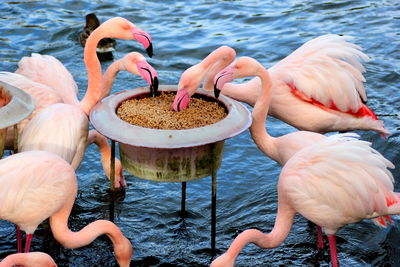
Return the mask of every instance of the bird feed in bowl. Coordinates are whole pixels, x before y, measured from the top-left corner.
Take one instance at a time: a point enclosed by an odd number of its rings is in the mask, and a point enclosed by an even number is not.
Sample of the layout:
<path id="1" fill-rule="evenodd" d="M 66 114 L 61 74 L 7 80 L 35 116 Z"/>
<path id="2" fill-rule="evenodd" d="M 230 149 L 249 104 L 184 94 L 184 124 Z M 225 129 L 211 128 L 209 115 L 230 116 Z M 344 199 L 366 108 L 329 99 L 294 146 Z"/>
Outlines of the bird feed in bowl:
<path id="1" fill-rule="evenodd" d="M 221 120 L 227 116 L 227 111 L 222 105 L 215 101 L 200 97 L 196 95 L 192 96 L 188 107 L 182 111 L 176 112 L 172 110 L 172 104 L 176 93 L 168 92 L 161 92 L 161 94 L 155 97 L 150 97 L 134 98 L 123 101 L 117 109 L 117 115 L 123 120 L 131 124 L 147 128 L 176 130 L 196 128 L 215 123 Z"/>

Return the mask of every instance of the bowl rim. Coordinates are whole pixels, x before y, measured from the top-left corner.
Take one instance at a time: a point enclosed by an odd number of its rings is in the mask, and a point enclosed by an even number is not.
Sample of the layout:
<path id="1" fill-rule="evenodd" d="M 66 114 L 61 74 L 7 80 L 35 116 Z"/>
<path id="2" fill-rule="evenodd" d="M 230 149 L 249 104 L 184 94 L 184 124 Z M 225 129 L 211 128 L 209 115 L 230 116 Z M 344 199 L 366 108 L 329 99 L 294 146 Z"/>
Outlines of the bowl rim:
<path id="1" fill-rule="evenodd" d="M 0 129 L 6 128 L 13 125 L 17 124 L 31 114 L 35 106 L 33 98 L 29 94 L 22 90 L 5 82 L 0 81 L 0 86 L 4 88 L 11 96 L 11 101 L 1 108 L 0 106 Z"/>
<path id="2" fill-rule="evenodd" d="M 224 104 L 229 111 L 227 116 L 216 123 L 197 128 L 177 130 L 168 130 L 147 128 L 131 124 L 120 119 L 116 113 L 117 108 L 121 102 L 140 94 L 147 93 L 150 89 L 147 87 L 139 87 L 134 89 L 116 93 L 104 98 L 94 106 L 89 115 L 90 121 L 95 129 L 105 136 L 112 140 L 129 145 L 141 147 L 158 148 L 178 148 L 199 146 L 216 142 L 233 137 L 245 131 L 250 127 L 252 120 L 250 111 L 242 104 L 237 101 L 223 95 L 217 99 Z M 159 91 L 177 91 L 177 85 L 159 85 Z M 212 92 L 200 88 L 196 90 L 196 94 L 202 94 L 215 99 Z"/>

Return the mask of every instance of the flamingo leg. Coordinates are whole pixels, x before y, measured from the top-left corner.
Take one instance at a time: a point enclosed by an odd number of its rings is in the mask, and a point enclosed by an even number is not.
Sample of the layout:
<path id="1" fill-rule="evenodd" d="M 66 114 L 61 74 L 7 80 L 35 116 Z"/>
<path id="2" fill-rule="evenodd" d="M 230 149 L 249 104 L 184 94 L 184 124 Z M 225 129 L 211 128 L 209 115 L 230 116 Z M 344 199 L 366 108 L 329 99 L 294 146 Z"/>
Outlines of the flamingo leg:
<path id="1" fill-rule="evenodd" d="M 336 236 L 334 235 L 327 235 L 329 243 L 330 249 L 331 259 L 332 267 L 338 267 L 337 251 L 336 244 Z"/>
<path id="2" fill-rule="evenodd" d="M 22 232 L 19 226 L 16 226 L 17 238 L 17 252 L 20 253 L 22 252 Z"/>
<path id="3" fill-rule="evenodd" d="M 324 248 L 323 237 L 323 235 L 321 227 L 317 225 L 316 228 L 317 226 L 317 237 L 318 243 L 317 248 L 320 250 Z"/>
<path id="4" fill-rule="evenodd" d="M 25 253 L 29 252 L 31 244 L 31 239 L 32 241 L 33 234 L 27 234 L 26 236 L 25 251 L 24 251 Z"/>

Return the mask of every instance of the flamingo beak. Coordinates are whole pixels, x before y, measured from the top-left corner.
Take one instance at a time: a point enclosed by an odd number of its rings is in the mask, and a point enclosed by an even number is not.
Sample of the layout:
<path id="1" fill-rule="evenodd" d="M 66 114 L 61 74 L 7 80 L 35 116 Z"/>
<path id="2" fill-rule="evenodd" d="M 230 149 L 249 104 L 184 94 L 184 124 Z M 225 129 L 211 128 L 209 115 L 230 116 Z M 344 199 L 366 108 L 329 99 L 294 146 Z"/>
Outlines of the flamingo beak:
<path id="1" fill-rule="evenodd" d="M 150 90 L 152 97 L 155 97 L 157 95 L 159 82 L 157 76 L 156 77 L 155 76 L 153 80 L 152 78 L 152 82 L 150 86 Z"/>
<path id="2" fill-rule="evenodd" d="M 146 51 L 149 57 L 151 58 L 153 55 L 153 47 L 151 41 L 149 45 L 146 49 Z"/>
<path id="3" fill-rule="evenodd" d="M 181 88 L 183 89 L 178 90 L 174 99 L 173 104 L 173 109 L 178 112 L 184 109 L 188 106 L 190 99 L 186 88 Z"/>
<path id="4" fill-rule="evenodd" d="M 214 94 L 215 98 L 218 98 L 221 92 L 221 91 L 225 84 L 226 83 L 233 81 L 233 68 L 231 67 L 227 67 L 216 75 L 214 81 Z"/>
<path id="5" fill-rule="evenodd" d="M 152 97 L 155 97 L 158 91 L 158 86 L 159 84 L 158 79 L 158 75 L 155 69 L 145 61 L 144 60 L 142 61 L 137 61 L 136 64 L 138 68 L 138 70 L 142 78 L 147 81 L 151 94 Z"/>

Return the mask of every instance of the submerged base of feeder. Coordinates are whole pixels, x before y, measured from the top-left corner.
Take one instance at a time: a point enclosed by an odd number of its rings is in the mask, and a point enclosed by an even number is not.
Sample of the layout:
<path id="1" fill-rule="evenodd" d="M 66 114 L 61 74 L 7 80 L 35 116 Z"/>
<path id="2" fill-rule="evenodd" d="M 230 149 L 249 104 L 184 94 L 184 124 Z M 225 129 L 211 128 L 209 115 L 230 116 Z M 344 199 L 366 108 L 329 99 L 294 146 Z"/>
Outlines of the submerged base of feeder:
<path id="1" fill-rule="evenodd" d="M 182 182 L 189 181 L 209 176 L 212 174 L 213 168 L 218 169 L 221 165 L 224 141 L 220 141 L 215 143 L 199 146 L 174 149 L 165 149 L 155 148 L 137 147 L 121 143 L 119 144 L 120 158 L 123 166 L 125 170 L 137 177 L 150 180 L 164 182 Z"/>

